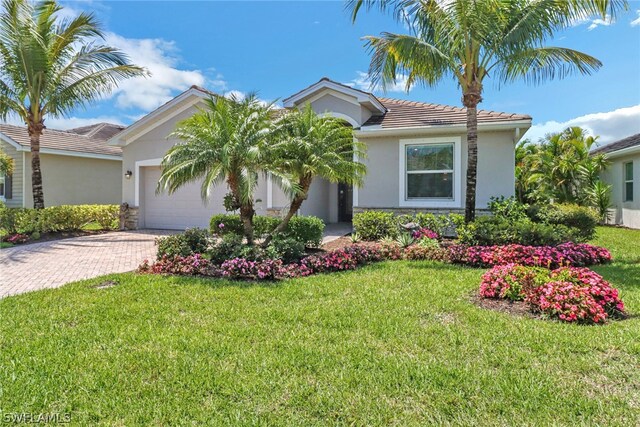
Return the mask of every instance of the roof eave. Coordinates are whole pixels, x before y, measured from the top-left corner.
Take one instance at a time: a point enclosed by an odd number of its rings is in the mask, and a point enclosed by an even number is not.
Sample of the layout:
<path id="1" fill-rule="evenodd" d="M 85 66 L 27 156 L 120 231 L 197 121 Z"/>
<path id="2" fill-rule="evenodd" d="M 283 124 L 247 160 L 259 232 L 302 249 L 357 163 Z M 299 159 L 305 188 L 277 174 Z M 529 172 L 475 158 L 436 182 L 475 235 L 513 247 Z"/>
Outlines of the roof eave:
<path id="1" fill-rule="evenodd" d="M 384 128 L 379 125 L 367 126 L 363 126 L 360 130 L 355 132 L 356 137 L 373 137 L 378 136 L 401 135 L 423 133 L 427 134 L 444 132 L 449 133 L 462 131 L 466 131 L 466 124 L 453 124 L 451 125 L 441 125 L 419 126 L 406 127 Z M 520 120 L 491 122 L 478 123 L 479 130 L 486 131 L 499 130 L 520 129 L 520 135 L 522 135 L 530 128 L 532 123 L 530 119 L 524 119 Z"/>

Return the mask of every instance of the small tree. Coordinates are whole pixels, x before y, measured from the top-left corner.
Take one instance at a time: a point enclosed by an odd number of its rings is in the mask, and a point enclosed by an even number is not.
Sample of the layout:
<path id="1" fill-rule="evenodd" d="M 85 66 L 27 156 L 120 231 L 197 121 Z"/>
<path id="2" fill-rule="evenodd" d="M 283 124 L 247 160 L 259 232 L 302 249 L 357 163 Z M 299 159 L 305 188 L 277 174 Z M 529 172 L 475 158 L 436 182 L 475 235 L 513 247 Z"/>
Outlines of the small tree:
<path id="1" fill-rule="evenodd" d="M 13 159 L 1 150 L 0 151 L 0 174 L 3 175 L 11 175 L 13 172 L 14 162 L 13 164 Z"/>
<path id="2" fill-rule="evenodd" d="M 291 111 L 275 123 L 273 137 L 274 142 L 270 151 L 270 169 L 279 179 L 280 185 L 291 198 L 289 209 L 273 233 L 265 239 L 265 245 L 269 243 L 273 235 L 285 230 L 290 220 L 300 208 L 308 196 L 311 185 L 315 178 L 322 178 L 333 183 L 344 183 L 354 185 L 361 185 L 367 167 L 358 160 L 366 157 L 365 145 L 355 139 L 352 127 L 340 119 L 328 116 L 318 116 L 308 103 L 304 109 Z"/>
<path id="3" fill-rule="evenodd" d="M 103 38 L 103 32 L 93 14 L 82 13 L 73 19 L 60 19 L 58 13 L 63 9 L 54 1 L 4 0 L 1 7 L 0 22 L 0 119 L 6 119 L 10 113 L 17 114 L 27 126 L 30 140 L 32 171 L 32 186 L 34 209 L 44 208 L 44 195 L 40 162 L 40 138 L 45 128 L 45 118 L 65 116 L 73 109 L 99 99 L 113 90 L 121 80 L 146 74 L 143 69 L 130 64 L 126 55 L 114 48 L 98 44 L 93 41 Z"/>
<path id="4" fill-rule="evenodd" d="M 270 105 L 265 106 L 252 94 L 242 99 L 233 96 L 229 98 L 221 97 L 212 97 L 205 101 L 205 107 L 189 118 L 180 122 L 172 134 L 183 142 L 173 146 L 162 159 L 162 172 L 157 191 L 167 190 L 170 194 L 186 184 L 202 179 L 201 196 L 204 201 L 208 200 L 212 187 L 226 182 L 230 192 L 227 205 L 232 210 L 239 210 L 247 243 L 253 244 L 254 191 L 257 185 L 259 172 L 265 172 L 266 156 L 271 129 L 270 114 Z"/>

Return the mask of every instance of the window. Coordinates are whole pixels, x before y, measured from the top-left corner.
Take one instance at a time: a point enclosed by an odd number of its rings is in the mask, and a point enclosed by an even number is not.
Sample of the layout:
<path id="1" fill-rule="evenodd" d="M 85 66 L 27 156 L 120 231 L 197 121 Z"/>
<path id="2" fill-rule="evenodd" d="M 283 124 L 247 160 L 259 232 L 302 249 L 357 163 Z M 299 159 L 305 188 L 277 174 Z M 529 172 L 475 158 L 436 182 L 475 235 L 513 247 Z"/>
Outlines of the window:
<path id="1" fill-rule="evenodd" d="M 5 176 L 2 174 L 0 174 L 0 200 L 5 200 Z"/>
<path id="2" fill-rule="evenodd" d="M 429 144 L 405 144 L 406 178 L 406 199 L 445 199 L 452 200 L 454 196 L 454 143 L 433 143 Z"/>
<path id="3" fill-rule="evenodd" d="M 633 182 L 633 162 L 628 162 L 623 165 L 624 185 L 624 192 L 623 199 L 625 202 L 629 202 L 633 201 L 633 195 L 634 191 Z"/>

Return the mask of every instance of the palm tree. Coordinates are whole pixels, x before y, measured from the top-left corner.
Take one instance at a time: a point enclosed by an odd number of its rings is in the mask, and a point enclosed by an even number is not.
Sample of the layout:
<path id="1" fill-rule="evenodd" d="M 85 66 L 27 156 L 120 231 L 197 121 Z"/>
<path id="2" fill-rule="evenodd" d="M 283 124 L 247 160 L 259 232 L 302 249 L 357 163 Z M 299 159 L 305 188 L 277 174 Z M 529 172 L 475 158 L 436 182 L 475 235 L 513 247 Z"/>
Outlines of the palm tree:
<path id="1" fill-rule="evenodd" d="M 462 104 L 466 107 L 467 121 L 468 163 L 466 179 L 465 221 L 472 221 L 475 216 L 477 158 L 477 106 L 482 100 L 483 87 L 486 77 L 491 76 L 504 83 L 523 78 L 526 82 L 539 83 L 556 77 L 562 78 L 572 73 L 590 74 L 601 67 L 601 62 L 593 57 L 572 49 L 544 46 L 545 40 L 577 20 L 591 15 L 614 16 L 619 9 L 627 6 L 624 0 L 428 0 L 347 0 L 347 6 L 354 20 L 363 5 L 367 10 L 376 7 L 383 11 L 392 10 L 396 19 L 404 23 L 411 32 L 405 35 L 386 32 L 378 36 L 366 36 L 367 46 L 372 54 L 369 73 L 374 84 L 380 82 L 384 87 L 395 82 L 398 73 L 407 73 L 407 90 L 416 83 L 434 86 L 445 77 L 453 77 L 462 90 Z"/>
<path id="2" fill-rule="evenodd" d="M 126 55 L 114 48 L 102 45 L 95 41 L 103 38 L 102 29 L 93 14 L 82 13 L 73 19 L 61 19 L 58 15 L 62 8 L 54 1 L 43 1 L 35 3 L 27 0 L 4 0 L 1 7 L 0 22 L 0 119 L 6 120 L 10 114 L 15 114 L 22 119 L 27 126 L 30 139 L 32 170 L 32 185 L 34 208 L 39 209 L 45 207 L 40 162 L 40 138 L 45 128 L 45 118 L 66 116 L 71 110 L 99 99 L 113 90 L 121 80 L 146 74 L 142 68 L 129 64 Z"/>
<path id="3" fill-rule="evenodd" d="M 271 153 L 270 171 L 279 178 L 280 186 L 292 197 L 288 211 L 273 233 L 265 239 L 264 245 L 268 244 L 273 235 L 285 230 L 290 220 L 296 213 L 307 198 L 313 179 L 319 177 L 333 183 L 343 183 L 353 185 L 361 185 L 367 167 L 358 160 L 366 157 L 365 145 L 355 140 L 352 127 L 340 119 L 328 116 L 318 116 L 308 103 L 304 109 L 291 111 L 275 123 Z"/>
<path id="4" fill-rule="evenodd" d="M 257 185 L 259 172 L 265 172 L 266 156 L 271 129 L 270 112 L 271 105 L 265 105 L 252 94 L 243 99 L 233 96 L 229 98 L 221 97 L 212 97 L 205 101 L 205 107 L 189 118 L 179 123 L 172 135 L 183 141 L 173 146 L 166 154 L 162 161 L 163 170 L 158 185 L 158 191 L 166 190 L 171 194 L 184 185 L 202 179 L 201 196 L 204 201 L 208 200 L 212 187 L 226 182 L 230 192 L 225 204 L 228 210 L 239 210 L 247 243 L 253 244 L 254 191 Z"/>
<path id="5" fill-rule="evenodd" d="M 11 175 L 13 172 L 13 159 L 1 150 L 0 151 L 0 175 Z"/>
<path id="6" fill-rule="evenodd" d="M 559 133 L 550 134 L 529 154 L 526 160 L 529 164 L 529 171 L 528 182 L 537 194 L 537 198 L 560 203 L 575 203 L 587 205 L 591 199 L 590 192 L 600 179 L 600 173 L 607 167 L 609 163 L 604 154 L 591 155 L 590 151 L 596 143 L 597 137 L 589 136 L 584 129 L 577 127 L 570 127 Z"/>

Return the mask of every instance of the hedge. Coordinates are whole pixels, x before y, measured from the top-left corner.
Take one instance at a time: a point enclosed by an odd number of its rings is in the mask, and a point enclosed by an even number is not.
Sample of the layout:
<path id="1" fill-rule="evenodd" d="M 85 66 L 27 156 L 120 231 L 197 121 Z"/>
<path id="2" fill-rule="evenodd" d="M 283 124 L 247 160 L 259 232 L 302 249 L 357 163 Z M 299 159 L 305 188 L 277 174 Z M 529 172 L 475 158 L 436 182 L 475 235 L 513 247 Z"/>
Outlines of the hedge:
<path id="1" fill-rule="evenodd" d="M 101 229 L 110 230 L 118 228 L 119 222 L 119 205 L 64 205 L 49 207 L 40 210 L 25 208 L 10 208 L 0 205 L 0 229 L 7 234 L 23 233 L 23 234 L 76 231 L 91 223 L 98 223 Z"/>
<path id="2" fill-rule="evenodd" d="M 325 224 L 320 218 L 313 216 L 294 216 L 290 221 L 282 236 L 292 238 L 308 247 L 318 247 L 321 245 Z M 212 216 L 210 223 L 210 230 L 213 235 L 222 236 L 231 234 L 238 235 L 243 235 L 243 227 L 238 214 L 220 214 Z M 261 216 L 256 215 L 253 219 L 254 227 L 254 234 L 258 237 L 263 237 L 271 232 L 277 227 L 281 220 L 279 217 Z"/>

